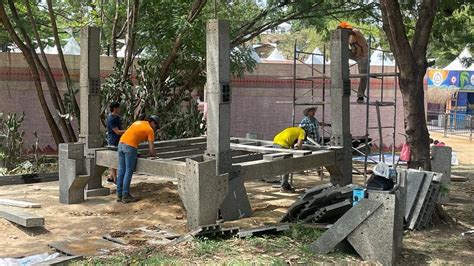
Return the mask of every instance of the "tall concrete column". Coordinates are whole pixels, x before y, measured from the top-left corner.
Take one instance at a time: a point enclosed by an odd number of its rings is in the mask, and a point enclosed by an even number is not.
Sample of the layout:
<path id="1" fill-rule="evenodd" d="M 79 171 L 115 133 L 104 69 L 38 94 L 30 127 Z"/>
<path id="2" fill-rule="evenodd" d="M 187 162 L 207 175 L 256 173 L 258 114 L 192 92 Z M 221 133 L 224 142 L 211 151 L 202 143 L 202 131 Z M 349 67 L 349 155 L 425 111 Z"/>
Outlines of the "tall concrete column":
<path id="1" fill-rule="evenodd" d="M 80 119 L 81 123 L 80 130 L 79 141 L 85 144 L 84 153 L 86 160 L 87 173 L 89 176 L 87 187 L 87 196 L 104 196 L 110 194 L 110 189 L 102 187 L 102 174 L 106 168 L 95 166 L 95 148 L 99 148 L 103 146 L 103 137 L 100 131 L 100 113 L 101 109 L 100 94 L 100 32 L 98 27 L 86 27 L 81 30 L 81 35 L 80 44 L 81 48 L 80 69 Z"/>
<path id="2" fill-rule="evenodd" d="M 330 171 L 332 184 L 346 185 L 352 183 L 352 157 L 351 153 L 352 141 L 352 137 L 350 131 L 350 97 L 351 91 L 349 75 L 349 43 L 348 45 L 349 30 L 343 29 L 337 29 L 332 33 L 331 40 L 331 104 L 332 134 L 331 139 L 331 145 L 342 147 L 341 153 L 337 154 L 336 163 L 337 170 Z"/>
<path id="3" fill-rule="evenodd" d="M 231 100 L 230 77 L 230 50 L 229 27 L 229 21 L 213 19 L 207 22 L 206 36 L 207 70 L 207 81 L 205 91 L 206 100 L 208 104 L 207 127 L 207 149 L 206 154 L 216 159 L 216 174 L 219 175 L 229 173 L 231 168 L 230 141 L 230 108 Z"/>
<path id="4" fill-rule="evenodd" d="M 81 122 L 79 139 L 81 143 L 85 143 L 85 151 L 87 155 L 89 153 L 89 149 L 102 147 L 103 142 L 100 130 L 100 42 L 100 35 L 99 28 L 95 27 L 86 27 L 81 30 L 80 48 L 81 46 L 80 69 L 80 122 Z"/>

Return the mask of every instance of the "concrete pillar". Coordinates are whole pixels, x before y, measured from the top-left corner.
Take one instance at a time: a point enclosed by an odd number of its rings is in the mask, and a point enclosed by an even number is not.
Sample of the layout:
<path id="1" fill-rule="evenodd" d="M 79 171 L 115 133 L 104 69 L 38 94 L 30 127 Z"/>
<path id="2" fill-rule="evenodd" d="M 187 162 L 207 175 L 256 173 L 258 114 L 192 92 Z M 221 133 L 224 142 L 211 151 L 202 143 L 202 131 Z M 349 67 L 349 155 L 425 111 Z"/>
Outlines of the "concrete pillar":
<path id="1" fill-rule="evenodd" d="M 87 172 L 89 176 L 89 180 L 87 186 L 87 196 L 105 196 L 110 194 L 110 189 L 102 187 L 102 173 L 106 170 L 102 167 L 96 167 L 95 162 L 95 153 L 94 148 L 99 148 L 103 146 L 103 137 L 100 131 L 101 124 L 100 119 L 101 104 L 100 99 L 100 35 L 99 28 L 95 27 L 86 27 L 81 30 L 81 37 L 80 44 L 81 48 L 80 69 L 80 118 L 81 122 L 79 140 L 80 142 L 85 144 L 84 154 L 86 157 L 86 162 Z"/>
<path id="2" fill-rule="evenodd" d="M 349 57 L 348 30 L 342 29 L 337 29 L 332 33 L 331 42 L 331 106 L 332 129 L 331 146 L 338 146 L 342 147 L 341 153 L 337 156 L 336 167 L 329 169 L 331 176 L 331 181 L 334 185 L 338 184 L 342 186 L 352 183 L 352 157 L 351 153 L 352 141 L 350 130 L 350 96 L 351 92 L 349 74 L 349 67 L 348 63 Z M 334 168 L 338 168 L 336 171 Z"/>
<path id="3" fill-rule="evenodd" d="M 84 158 L 84 143 L 61 143 L 59 146 L 59 203 L 69 204 L 80 203 L 84 201 L 84 187 L 85 187 L 89 177 L 86 173 Z"/>
<path id="4" fill-rule="evenodd" d="M 218 176 L 215 174 L 216 164 L 216 160 L 208 160 L 200 162 L 192 159 L 186 159 L 186 174 L 178 174 L 178 190 L 184 206 L 186 210 L 188 228 L 192 229 L 204 225 L 215 224 L 217 220 L 219 207 L 228 193 L 228 174 Z"/>
<path id="5" fill-rule="evenodd" d="M 449 195 L 448 188 L 450 184 L 451 178 L 451 168 L 452 148 L 447 146 L 434 146 L 430 148 L 432 157 L 431 162 L 431 171 L 434 172 L 441 173 L 442 175 L 440 182 L 441 184 L 441 190 L 439 194 L 438 202 L 443 203 L 449 203 Z"/>
<path id="6" fill-rule="evenodd" d="M 100 129 L 100 45 L 99 41 L 100 39 L 99 28 L 95 27 L 86 27 L 81 30 L 81 37 L 80 44 L 81 48 L 80 67 L 80 123 L 81 121 L 79 140 L 85 144 L 86 153 L 89 153 L 88 149 L 102 147 L 103 141 Z"/>
<path id="7" fill-rule="evenodd" d="M 230 143 L 230 108 L 231 100 L 230 77 L 230 50 L 229 27 L 229 21 L 213 19 L 207 22 L 206 40 L 207 80 L 205 91 L 206 100 L 208 104 L 207 127 L 207 149 L 206 154 L 215 158 L 217 162 L 216 169 L 216 174 L 218 175 L 230 172 L 231 166 Z"/>

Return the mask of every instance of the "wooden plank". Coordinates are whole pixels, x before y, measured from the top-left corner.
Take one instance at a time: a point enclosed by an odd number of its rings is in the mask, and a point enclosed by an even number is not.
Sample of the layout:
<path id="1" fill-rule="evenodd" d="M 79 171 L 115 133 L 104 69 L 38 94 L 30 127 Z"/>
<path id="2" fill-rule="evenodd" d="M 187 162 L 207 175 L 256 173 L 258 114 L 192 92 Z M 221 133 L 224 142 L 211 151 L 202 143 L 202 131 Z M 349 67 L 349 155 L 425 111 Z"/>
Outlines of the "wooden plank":
<path id="1" fill-rule="evenodd" d="M 79 260 L 83 258 L 83 256 L 62 256 L 54 259 L 48 260 L 41 262 L 33 264 L 33 266 L 50 266 L 54 265 L 59 266 L 65 266 L 70 264 L 74 261 L 72 260 Z"/>
<path id="2" fill-rule="evenodd" d="M 231 143 L 231 149 L 236 150 L 242 150 L 254 152 L 265 153 L 289 153 L 303 155 L 309 155 L 313 152 L 309 150 L 296 150 L 288 149 L 274 148 L 258 146 L 252 146 L 240 144 L 237 144 Z"/>
<path id="3" fill-rule="evenodd" d="M 0 205 L 12 206 L 16 207 L 27 208 L 40 208 L 41 206 L 41 204 L 24 201 L 15 200 L 9 199 L 1 199 L 0 197 Z"/>
<path id="4" fill-rule="evenodd" d="M 2 209 L 4 210 L 0 210 L 0 217 L 2 217 L 5 219 L 17 224 L 21 225 L 25 227 L 31 227 L 44 226 L 44 218 L 31 213 L 15 210 L 10 210 Z"/>

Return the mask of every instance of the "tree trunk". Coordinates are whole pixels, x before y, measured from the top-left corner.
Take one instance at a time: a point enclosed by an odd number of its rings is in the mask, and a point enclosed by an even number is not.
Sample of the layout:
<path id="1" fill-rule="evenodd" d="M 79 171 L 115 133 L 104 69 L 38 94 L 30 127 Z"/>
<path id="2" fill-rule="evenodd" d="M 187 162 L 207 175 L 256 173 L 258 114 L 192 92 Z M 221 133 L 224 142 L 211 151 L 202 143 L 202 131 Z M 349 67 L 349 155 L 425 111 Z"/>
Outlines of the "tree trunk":
<path id="1" fill-rule="evenodd" d="M 133 56 L 136 36 L 135 29 L 135 25 L 138 18 L 139 0 L 133 0 L 133 5 L 129 2 L 128 8 L 129 10 L 127 20 L 127 30 L 126 39 L 125 43 L 126 47 L 123 69 L 122 79 L 125 80 L 129 77 L 129 72 L 130 68 L 133 63 Z"/>
<path id="2" fill-rule="evenodd" d="M 119 4 L 119 0 L 115 0 L 115 12 L 112 26 L 111 41 L 111 45 L 112 55 L 115 62 L 117 59 L 117 38 L 118 38 L 117 34 L 117 30 L 119 14 L 119 9 L 120 5 Z"/>
<path id="3" fill-rule="evenodd" d="M 63 130 L 65 131 L 67 140 L 69 142 L 76 142 L 75 134 L 71 125 L 63 116 L 60 116 L 65 114 L 65 109 L 56 83 L 53 75 L 47 58 L 45 54 L 39 34 L 37 28 L 35 20 L 33 17 L 29 0 L 25 0 L 25 4 L 27 9 L 27 15 L 29 19 L 37 42 L 40 48 L 41 53 L 43 61 L 42 63 L 34 50 L 33 52 L 33 46 L 31 41 L 28 36 L 24 33 L 24 38 L 29 47 L 31 47 L 31 53 L 35 62 L 37 66 L 41 71 L 45 75 L 50 94 L 53 104 L 56 109 L 60 113 L 59 118 L 59 122 Z M 16 17 L 17 14 L 15 10 L 12 14 Z"/>
<path id="4" fill-rule="evenodd" d="M 56 18 L 53 8 L 51 0 L 47 0 L 48 10 L 49 15 L 51 22 L 52 31 L 55 44 L 58 50 L 58 55 L 60 60 L 61 66 L 66 82 L 68 92 L 71 96 L 74 112 L 77 118 L 78 124 L 80 121 L 80 113 L 79 106 L 75 97 L 72 81 L 65 61 L 63 52 L 61 46 L 57 27 Z M 76 135 L 72 132 L 73 139 L 76 139 Z"/>
<path id="5" fill-rule="evenodd" d="M 408 165 L 411 169 L 421 167 L 426 170 L 431 170 L 431 165 L 429 152 L 429 134 L 426 123 L 424 91 L 424 77 L 427 67 L 426 52 L 431 30 L 438 5 L 438 0 L 421 0 L 419 3 L 419 13 L 411 43 L 408 38 L 399 4 L 397 0 L 380 0 L 380 6 L 382 13 L 383 29 L 386 35 L 400 71 L 399 84 L 403 100 L 405 120 L 405 129 L 407 137 L 407 141 L 411 150 L 411 159 Z"/>
<path id="6" fill-rule="evenodd" d="M 0 1 L 0 19 L 4 27 L 7 31 L 12 39 L 22 52 L 23 55 L 29 66 L 35 86 L 40 104 L 56 144 L 58 146 L 59 144 L 64 142 L 62 135 L 50 111 L 45 98 L 42 87 L 39 72 L 33 59 L 30 48 L 26 46 L 16 33 L 13 26 L 10 21 L 7 15 L 2 1 Z"/>
<path id="7" fill-rule="evenodd" d="M 400 78 L 399 86 L 402 94 L 404 111 L 405 125 L 405 130 L 407 137 L 407 143 L 410 147 L 411 151 L 411 159 L 408 163 L 408 167 L 416 169 L 420 167 L 426 170 L 430 170 L 431 168 L 430 162 L 429 141 L 429 134 L 426 123 L 425 114 L 424 95 L 423 82 L 425 70 L 423 71 L 419 70 L 418 74 L 414 73 L 407 78 Z"/>

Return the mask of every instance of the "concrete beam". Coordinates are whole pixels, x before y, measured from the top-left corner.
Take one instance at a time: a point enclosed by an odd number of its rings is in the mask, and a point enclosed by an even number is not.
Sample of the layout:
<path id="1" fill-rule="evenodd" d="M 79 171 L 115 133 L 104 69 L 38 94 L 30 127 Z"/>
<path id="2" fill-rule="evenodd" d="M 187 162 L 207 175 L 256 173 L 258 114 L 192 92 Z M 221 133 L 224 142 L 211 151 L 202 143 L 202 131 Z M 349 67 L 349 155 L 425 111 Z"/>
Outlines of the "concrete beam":
<path id="1" fill-rule="evenodd" d="M 199 137 L 188 138 L 182 139 L 177 139 L 161 141 L 156 141 L 154 142 L 155 148 L 171 147 L 176 146 L 185 146 L 190 144 L 206 142 L 207 138 L 206 136 L 201 136 Z M 148 143 L 143 143 L 139 145 L 138 149 L 143 149 L 148 148 Z"/>
<path id="2" fill-rule="evenodd" d="M 31 227 L 44 226 L 44 218 L 31 213 L 15 210 L 8 210 L 4 209 L 6 210 L 0 210 L 0 217 L 25 227 Z"/>
<path id="3" fill-rule="evenodd" d="M 312 169 L 322 166 L 335 165 L 335 152 L 327 150 L 328 151 L 315 151 L 310 155 L 306 155 L 302 157 L 284 159 L 271 161 L 260 160 L 234 164 L 238 169 L 240 166 L 240 175 L 242 175 L 246 181 L 251 180 L 280 175 L 288 173 Z"/>
<path id="4" fill-rule="evenodd" d="M 291 153 L 295 155 L 296 156 L 301 155 L 299 156 L 308 155 L 312 153 L 312 151 L 308 150 L 298 150 L 288 149 L 274 148 L 258 146 L 240 144 L 236 144 L 232 143 L 233 144 L 230 144 L 232 150 L 241 150 L 260 153 Z"/>
<path id="5" fill-rule="evenodd" d="M 138 158 L 135 172 L 153 175 L 157 175 L 171 177 L 176 177 L 180 173 L 186 173 L 186 163 L 178 161 L 170 160 L 154 159 L 156 160 L 145 158 Z M 118 154 L 116 151 L 108 150 L 97 150 L 96 153 L 96 164 L 101 166 L 113 168 L 118 169 Z"/>

